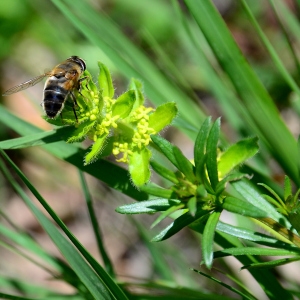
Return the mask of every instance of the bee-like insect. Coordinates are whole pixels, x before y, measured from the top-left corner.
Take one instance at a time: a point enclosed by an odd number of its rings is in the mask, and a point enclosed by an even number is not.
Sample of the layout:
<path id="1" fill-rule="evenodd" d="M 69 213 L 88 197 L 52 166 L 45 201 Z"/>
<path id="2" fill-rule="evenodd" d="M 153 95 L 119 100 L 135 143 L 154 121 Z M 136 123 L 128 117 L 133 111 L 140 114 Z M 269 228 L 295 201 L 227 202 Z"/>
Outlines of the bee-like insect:
<path id="1" fill-rule="evenodd" d="M 48 77 L 45 84 L 44 89 L 44 96 L 43 100 L 41 104 L 47 116 L 52 119 L 62 112 L 65 102 L 70 95 L 74 103 L 73 108 L 76 120 L 77 120 L 76 112 L 74 106 L 77 105 L 76 98 L 73 92 L 76 89 L 80 91 L 81 80 L 83 80 L 87 77 L 79 78 L 86 69 L 86 65 L 83 59 L 82 59 L 77 56 L 71 56 L 71 57 L 57 65 L 49 72 L 43 74 L 25 82 L 10 89 L 6 91 L 3 95 L 4 96 L 19 92 L 33 86 L 42 80 L 43 78 Z"/>

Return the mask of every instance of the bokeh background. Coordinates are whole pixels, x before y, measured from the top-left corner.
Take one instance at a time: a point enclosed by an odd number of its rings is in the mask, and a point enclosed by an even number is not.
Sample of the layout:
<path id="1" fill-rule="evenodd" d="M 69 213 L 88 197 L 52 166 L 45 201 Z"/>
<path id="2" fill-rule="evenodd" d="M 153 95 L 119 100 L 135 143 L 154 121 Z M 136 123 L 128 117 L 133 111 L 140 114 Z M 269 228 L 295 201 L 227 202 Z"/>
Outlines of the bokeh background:
<path id="1" fill-rule="evenodd" d="M 97 76 L 97 61 L 101 61 L 108 66 L 112 73 L 117 95 L 126 90 L 131 74 L 121 71 L 117 63 L 110 58 L 107 52 L 93 44 L 90 39 L 80 32 L 58 8 L 54 1 L 18 0 L 0 1 L 0 86 L 1 94 L 7 89 L 45 72 L 72 55 L 78 55 L 84 59 L 95 80 Z M 229 142 L 237 141 L 238 135 L 230 126 L 223 113 L 223 109 L 214 98 L 200 68 L 194 62 L 193 52 L 184 39 L 171 0 L 81 0 L 97 13 L 110 19 L 152 62 L 157 70 L 190 95 L 196 105 L 215 118 L 222 116 L 222 130 Z M 156 231 L 148 229 L 154 219 L 151 215 L 130 217 L 118 214 L 114 211 L 117 206 L 134 201 L 109 188 L 101 182 L 87 175 L 88 184 L 91 192 L 107 250 L 114 264 L 116 272 L 121 280 L 132 281 L 156 277 L 156 272 L 151 261 L 151 256 L 146 245 Z M 55 158 L 38 147 L 34 147 L 23 150 L 6 151 L 81 242 L 96 258 L 100 260 L 91 228 L 76 168 Z M 238 1 L 219 0 L 214 3 L 222 15 L 240 48 L 273 97 L 286 123 L 296 137 L 300 132 L 298 117 L 292 104 L 293 95 L 289 86 L 283 81 L 245 16 Z M 191 267 L 198 268 L 201 258 L 198 235 L 188 230 L 184 230 L 166 242 L 155 245 L 156 249 L 168 253 L 168 267 L 175 271 L 178 285 L 218 291 L 219 287 L 189 270 Z M 12 219 L 17 226 L 30 233 L 48 252 L 61 256 L 51 241 L 45 234 L 25 205 L 14 193 L 4 177 L 0 173 L 0 199 L 1 211 Z M 22 257 L 0 246 L 0 273 L 6 276 L 16 277 L 43 285 L 51 286 L 55 290 L 65 292 L 72 291 L 71 287 L 62 282 L 49 279 L 43 270 Z M 43 82 L 23 92 L 1 98 L 1 103 L 19 117 L 45 130 L 50 130 L 52 126 L 40 117 L 43 113 L 40 104 L 42 100 Z M 297 78 L 298 70 L 289 53 L 285 53 L 286 47 L 282 31 L 268 1 L 249 1 L 257 19 L 270 40 L 279 52 L 290 72 Z M 190 138 L 172 126 L 163 133 L 166 138 L 179 146 L 187 157 L 193 158 L 193 144 Z M 289 267 L 276 268 L 276 275 L 286 283 L 290 278 L 295 280 L 294 270 Z M 227 263 L 219 262 L 220 267 L 237 274 L 240 266 L 236 260 L 228 258 Z M 271 160 L 270 164 L 275 180 L 282 182 L 283 172 L 275 162 Z M 16 133 L 0 125 L 0 140 L 17 137 Z M 292 0 L 284 2 L 299 16 L 296 4 Z M 7 225 L 8 221 L 3 215 L 0 222 Z M 181 9 L 185 11 L 184 3 L 179 1 Z M 240 272 L 238 276 L 248 276 L 246 272 Z M 150 104 L 154 101 L 146 94 Z M 254 282 L 253 289 L 260 289 Z M 99 27 L 99 35 L 104 28 Z M 224 289 L 225 294 L 232 295 Z"/>

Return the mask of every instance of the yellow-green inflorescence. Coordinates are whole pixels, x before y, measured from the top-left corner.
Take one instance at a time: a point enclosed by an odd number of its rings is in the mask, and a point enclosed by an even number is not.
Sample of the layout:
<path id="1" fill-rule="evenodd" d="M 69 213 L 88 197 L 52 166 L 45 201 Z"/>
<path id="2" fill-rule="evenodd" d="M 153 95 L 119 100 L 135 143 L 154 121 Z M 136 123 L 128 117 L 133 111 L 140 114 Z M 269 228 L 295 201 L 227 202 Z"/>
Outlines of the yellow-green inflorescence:
<path id="1" fill-rule="evenodd" d="M 85 157 L 85 165 L 89 164 L 97 160 L 103 152 L 104 147 L 108 148 L 112 154 L 116 157 L 116 161 L 129 164 L 129 170 L 133 183 L 140 185 L 146 183 L 150 177 L 150 171 L 149 166 L 151 155 L 151 151 L 147 148 L 151 141 L 150 135 L 157 133 L 170 123 L 177 114 L 177 109 L 175 103 L 169 103 L 159 106 L 156 110 L 151 107 L 145 107 L 142 89 L 142 84 L 138 81 L 133 79 L 130 87 L 135 87 L 124 93 L 116 99 L 114 97 L 114 89 L 109 71 L 103 64 L 98 63 L 100 74 L 98 78 L 100 89 L 94 84 L 89 73 L 85 71 L 84 76 L 88 78 L 82 82 L 81 91 L 76 94 L 76 98 L 78 106 L 76 110 L 77 121 L 71 105 L 66 105 L 63 114 L 63 124 L 60 119 L 52 120 L 46 120 L 57 125 L 66 125 L 64 124 L 76 125 L 72 134 L 66 142 L 72 142 L 81 141 L 89 137 L 94 143 Z M 109 155 L 106 150 L 105 155 Z"/>

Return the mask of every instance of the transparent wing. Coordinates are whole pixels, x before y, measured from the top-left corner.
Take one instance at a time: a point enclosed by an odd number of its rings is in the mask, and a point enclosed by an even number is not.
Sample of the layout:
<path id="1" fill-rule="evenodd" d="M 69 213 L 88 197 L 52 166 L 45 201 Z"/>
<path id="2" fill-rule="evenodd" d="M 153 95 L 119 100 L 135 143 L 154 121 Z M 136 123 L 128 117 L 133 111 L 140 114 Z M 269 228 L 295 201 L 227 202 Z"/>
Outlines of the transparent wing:
<path id="1" fill-rule="evenodd" d="M 51 76 L 51 72 L 47 72 L 49 73 L 45 73 L 29 80 L 16 86 L 11 88 L 5 92 L 2 96 L 6 96 L 26 89 L 33 86 L 42 80 L 43 78 Z"/>

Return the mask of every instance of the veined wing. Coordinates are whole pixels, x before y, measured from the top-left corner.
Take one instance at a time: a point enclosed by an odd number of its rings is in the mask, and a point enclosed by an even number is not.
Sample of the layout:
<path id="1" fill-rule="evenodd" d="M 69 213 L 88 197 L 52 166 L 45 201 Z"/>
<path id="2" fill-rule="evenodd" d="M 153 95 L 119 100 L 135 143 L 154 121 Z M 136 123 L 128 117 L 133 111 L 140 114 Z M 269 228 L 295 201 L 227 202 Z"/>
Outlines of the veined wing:
<path id="1" fill-rule="evenodd" d="M 12 94 L 13 94 L 26 89 L 33 86 L 42 80 L 43 78 L 51 76 L 51 72 L 47 73 L 45 73 L 29 80 L 11 88 L 6 91 L 2 96 L 6 96 Z"/>

